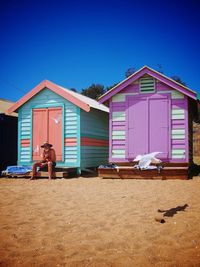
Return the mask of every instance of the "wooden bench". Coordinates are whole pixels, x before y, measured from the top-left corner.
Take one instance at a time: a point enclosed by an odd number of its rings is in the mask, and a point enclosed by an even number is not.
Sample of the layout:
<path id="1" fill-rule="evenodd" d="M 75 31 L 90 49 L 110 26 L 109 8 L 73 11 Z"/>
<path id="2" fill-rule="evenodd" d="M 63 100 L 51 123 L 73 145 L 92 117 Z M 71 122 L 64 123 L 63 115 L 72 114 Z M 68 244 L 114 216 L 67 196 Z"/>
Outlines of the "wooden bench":
<path id="1" fill-rule="evenodd" d="M 145 170 L 141 170 L 137 169 L 132 166 L 119 166 L 116 168 L 99 168 L 98 171 L 98 176 L 104 178 L 109 178 L 114 179 L 112 178 L 119 179 L 158 179 L 162 180 L 171 179 L 181 179 L 185 180 L 188 179 L 188 167 L 184 166 L 166 166 L 162 169 L 159 171 L 156 169 Z"/>

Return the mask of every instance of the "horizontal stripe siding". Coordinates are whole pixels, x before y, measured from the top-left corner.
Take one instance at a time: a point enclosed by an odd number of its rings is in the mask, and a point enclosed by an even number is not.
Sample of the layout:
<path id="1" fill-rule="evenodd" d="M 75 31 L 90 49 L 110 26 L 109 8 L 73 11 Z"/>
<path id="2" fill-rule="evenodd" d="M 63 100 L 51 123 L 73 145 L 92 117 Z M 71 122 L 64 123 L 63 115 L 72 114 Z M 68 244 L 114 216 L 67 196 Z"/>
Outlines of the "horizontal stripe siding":
<path id="1" fill-rule="evenodd" d="M 114 136 L 120 136 L 124 135 L 125 137 L 125 131 L 113 131 L 112 134 Z"/>
<path id="2" fill-rule="evenodd" d="M 31 132 L 32 127 L 31 124 L 31 110 L 29 109 L 23 108 L 20 113 L 20 121 L 19 125 L 20 129 L 19 128 L 20 135 L 19 137 L 20 149 L 18 153 L 18 161 L 21 162 L 27 163 L 31 161 L 31 154 L 30 141 L 32 133 Z"/>
<path id="3" fill-rule="evenodd" d="M 172 120 L 172 126 L 179 125 L 185 125 L 185 120 Z"/>
<path id="4" fill-rule="evenodd" d="M 112 115 L 112 121 L 125 121 L 125 112 L 123 111 L 119 112 L 113 112 Z"/>
<path id="5" fill-rule="evenodd" d="M 108 149 L 103 147 L 98 146 L 100 147 L 86 146 L 82 146 L 81 149 L 82 153 L 88 152 L 86 153 L 90 154 L 90 155 L 92 158 L 94 154 L 96 158 L 98 156 L 103 157 L 105 152 L 106 153 L 108 154 Z"/>
<path id="6" fill-rule="evenodd" d="M 185 149 L 173 149 L 172 152 L 172 159 L 185 159 L 185 151 L 186 153 Z"/>
<path id="7" fill-rule="evenodd" d="M 125 145 L 112 145 L 112 149 L 115 150 L 119 150 L 117 149 L 121 150 L 125 150 Z"/>
<path id="8" fill-rule="evenodd" d="M 184 140 L 177 139 L 173 139 L 172 141 L 172 145 L 180 144 L 184 144 L 185 146 L 185 140 L 183 139 Z"/>
<path id="9" fill-rule="evenodd" d="M 185 113 L 184 109 L 172 109 L 172 116 L 175 115 L 184 115 Z"/>
<path id="10" fill-rule="evenodd" d="M 171 128 L 176 129 L 185 129 L 185 124 L 179 125 L 175 125 L 177 124 L 171 126 L 173 127 Z M 183 122 L 184 122 L 184 121 L 183 120 Z"/>
<path id="11" fill-rule="evenodd" d="M 125 128 L 126 122 L 124 121 L 113 121 L 112 124 L 112 126 L 124 126 Z"/>
<path id="12" fill-rule="evenodd" d="M 125 135 L 120 135 L 122 136 L 119 135 L 117 136 L 112 136 L 112 140 L 125 140 Z"/>
<path id="13" fill-rule="evenodd" d="M 124 131 L 125 130 L 125 126 L 113 126 L 113 131 Z"/>
<path id="14" fill-rule="evenodd" d="M 20 138 L 23 139 L 30 139 L 31 137 L 31 110 L 25 109 L 23 109 L 21 113 L 21 117 L 20 130 L 21 134 Z"/>
<path id="15" fill-rule="evenodd" d="M 65 142 L 65 146 L 76 146 L 77 144 L 77 133 L 78 129 L 77 122 L 77 107 L 74 105 L 70 103 L 66 102 L 65 105 L 65 125 L 64 130 Z M 73 139 L 74 137 L 75 139 L 75 140 Z"/>
<path id="16" fill-rule="evenodd" d="M 86 167 L 84 166 L 90 167 L 99 166 L 99 165 L 108 163 L 108 149 L 107 147 L 103 147 L 85 146 L 81 146 L 81 166 Z"/>
<path id="17" fill-rule="evenodd" d="M 172 146 L 172 150 L 179 149 L 185 149 L 185 143 L 181 144 L 175 143 L 177 144 L 173 144 Z"/>
<path id="18" fill-rule="evenodd" d="M 179 101 L 184 99 L 185 98 L 184 94 L 181 93 L 174 90 L 170 90 L 169 88 L 169 90 L 163 89 L 162 85 L 157 84 L 157 91 L 159 91 L 159 93 L 163 94 L 167 93 L 172 95 L 171 96 L 172 101 L 176 101 L 177 100 Z M 132 92 L 128 93 L 119 93 L 113 96 L 112 99 L 112 104 L 116 103 L 125 102 L 126 98 L 126 96 L 131 95 L 139 95 L 139 92 L 135 92 L 131 93 Z M 146 92 L 142 92 L 143 95 Z M 130 89 L 129 90 L 130 92 Z"/>
<path id="19" fill-rule="evenodd" d="M 121 155 L 125 155 L 125 150 L 119 149 L 113 149 L 112 152 L 113 155 L 117 155 L 115 154 Z"/>
<path id="20" fill-rule="evenodd" d="M 112 144 L 115 145 L 125 145 L 125 138 L 124 140 L 116 139 L 114 140 L 112 140 Z"/>
<path id="21" fill-rule="evenodd" d="M 172 148 L 171 155 L 172 159 L 185 159 L 186 144 L 185 139 L 185 107 L 184 109 L 185 104 L 185 100 L 182 96 L 181 94 L 174 92 L 172 96 L 173 96 L 172 102 L 171 120 L 172 118 L 172 133 L 171 150 Z"/>
<path id="22" fill-rule="evenodd" d="M 183 129 L 175 129 L 173 130 L 172 131 L 172 139 L 185 139 L 185 130 Z M 182 130 L 184 131 L 182 132 L 181 130 Z"/>
<path id="23" fill-rule="evenodd" d="M 184 99 L 184 94 L 181 93 L 177 91 L 173 90 L 171 96 L 172 99 Z"/>
<path id="24" fill-rule="evenodd" d="M 78 159 L 77 140 L 77 134 L 78 128 L 77 121 L 78 123 L 77 117 L 77 113 L 78 111 L 76 106 L 72 104 L 67 102 L 66 104 L 65 102 L 65 118 L 64 137 L 65 135 L 64 142 L 64 161 L 69 165 L 72 163 L 77 163 Z"/>
<path id="25" fill-rule="evenodd" d="M 173 134 L 176 135 L 185 135 L 185 129 L 172 129 L 172 136 Z"/>
<path id="26" fill-rule="evenodd" d="M 181 155 L 185 154 L 185 149 L 174 149 L 173 151 L 172 149 L 172 154 L 175 155 Z"/>
<path id="27" fill-rule="evenodd" d="M 112 111 L 125 111 L 126 106 L 125 103 L 126 102 L 113 102 L 112 105 Z"/>
<path id="28" fill-rule="evenodd" d="M 30 160 L 30 147 L 21 147 L 20 152 L 20 161 L 27 162 L 31 161 Z"/>
<path id="29" fill-rule="evenodd" d="M 139 93 L 118 93 L 120 94 L 116 94 L 116 95 L 112 97 L 112 101 L 113 103 L 116 102 L 125 102 L 126 96 L 131 95 L 139 95 Z"/>

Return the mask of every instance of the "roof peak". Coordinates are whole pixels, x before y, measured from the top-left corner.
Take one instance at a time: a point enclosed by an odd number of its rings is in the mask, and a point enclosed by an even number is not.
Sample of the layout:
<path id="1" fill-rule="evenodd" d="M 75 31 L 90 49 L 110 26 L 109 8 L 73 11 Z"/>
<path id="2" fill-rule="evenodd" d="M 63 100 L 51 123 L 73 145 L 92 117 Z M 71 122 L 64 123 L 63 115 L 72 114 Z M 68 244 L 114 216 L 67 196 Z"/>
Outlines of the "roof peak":
<path id="1" fill-rule="evenodd" d="M 128 85 L 132 82 L 140 78 L 144 75 L 147 74 L 151 76 L 177 90 L 185 94 L 194 99 L 196 99 L 196 93 L 192 90 L 185 86 L 177 82 L 161 73 L 157 71 L 146 65 L 144 65 L 144 66 L 135 72 L 112 88 L 99 98 L 99 102 L 102 103 L 103 103 L 106 101 L 115 94 L 122 90 Z"/>
<path id="2" fill-rule="evenodd" d="M 86 96 L 84 96 L 77 92 L 75 92 L 71 90 L 61 86 L 54 83 L 49 80 L 44 80 L 41 82 L 23 97 L 13 105 L 11 107 L 8 111 L 8 113 L 10 113 L 17 110 L 18 109 L 25 103 L 45 88 L 47 88 L 57 94 L 74 104 L 80 108 L 87 112 L 89 112 L 91 107 L 105 112 L 109 112 L 109 109 L 95 100 L 90 98 Z"/>

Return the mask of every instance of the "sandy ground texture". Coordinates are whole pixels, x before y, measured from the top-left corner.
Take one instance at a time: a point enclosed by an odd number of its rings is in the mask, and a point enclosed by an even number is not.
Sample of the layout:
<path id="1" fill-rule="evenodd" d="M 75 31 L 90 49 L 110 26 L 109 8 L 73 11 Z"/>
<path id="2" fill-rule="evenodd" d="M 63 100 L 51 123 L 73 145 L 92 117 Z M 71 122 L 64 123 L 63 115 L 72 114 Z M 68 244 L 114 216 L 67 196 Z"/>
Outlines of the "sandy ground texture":
<path id="1" fill-rule="evenodd" d="M 45 267 L 69 266 L 114 267 L 177 267 L 189 267 L 200 266 L 200 178 L 189 180 L 167 180 L 163 181 L 153 180 L 113 180 L 94 177 L 90 178 L 59 179 L 50 181 L 43 179 L 31 181 L 27 179 L 0 179 L 0 267 L 11 266 L 30 267 L 34 266 Z M 160 223 L 159 218 L 165 219 L 165 223 Z M 157 222 L 155 217 L 159 217 Z"/>

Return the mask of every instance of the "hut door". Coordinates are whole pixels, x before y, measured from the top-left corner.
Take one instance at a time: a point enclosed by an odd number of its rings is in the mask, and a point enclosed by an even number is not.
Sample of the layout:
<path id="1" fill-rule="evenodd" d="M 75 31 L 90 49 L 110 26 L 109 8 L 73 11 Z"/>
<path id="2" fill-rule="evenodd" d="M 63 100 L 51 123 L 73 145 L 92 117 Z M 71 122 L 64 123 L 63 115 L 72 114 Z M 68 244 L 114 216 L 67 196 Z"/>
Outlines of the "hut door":
<path id="1" fill-rule="evenodd" d="M 140 154 L 144 154 L 148 152 L 148 118 L 147 113 L 148 115 L 148 109 L 147 102 L 146 98 L 134 98 L 130 97 L 129 99 L 128 97 L 128 117 L 128 123 L 127 140 L 128 158 L 133 158 L 137 155 Z"/>
<path id="2" fill-rule="evenodd" d="M 41 159 L 40 154 L 41 156 L 42 149 L 40 148 L 41 144 L 45 142 L 45 141 L 49 141 L 49 143 L 53 144 L 54 149 L 55 149 L 57 161 L 61 161 L 62 159 L 62 108 L 60 107 L 55 107 L 55 108 L 33 109 L 33 113 L 32 134 L 32 157 L 33 161 Z"/>
<path id="3" fill-rule="evenodd" d="M 127 122 L 126 145 L 126 158 L 133 158 L 140 154 L 155 152 L 163 152 L 158 156 L 162 158 L 167 158 L 169 155 L 169 100 L 167 96 L 155 95 L 154 96 L 144 97 L 136 97 L 130 96 L 127 100 Z"/>
<path id="4" fill-rule="evenodd" d="M 153 151 L 161 152 L 163 153 L 158 156 L 161 158 L 168 158 L 169 154 L 169 101 L 166 97 L 164 98 L 160 98 L 156 99 L 152 98 L 149 99 L 149 152 L 155 152 Z"/>

